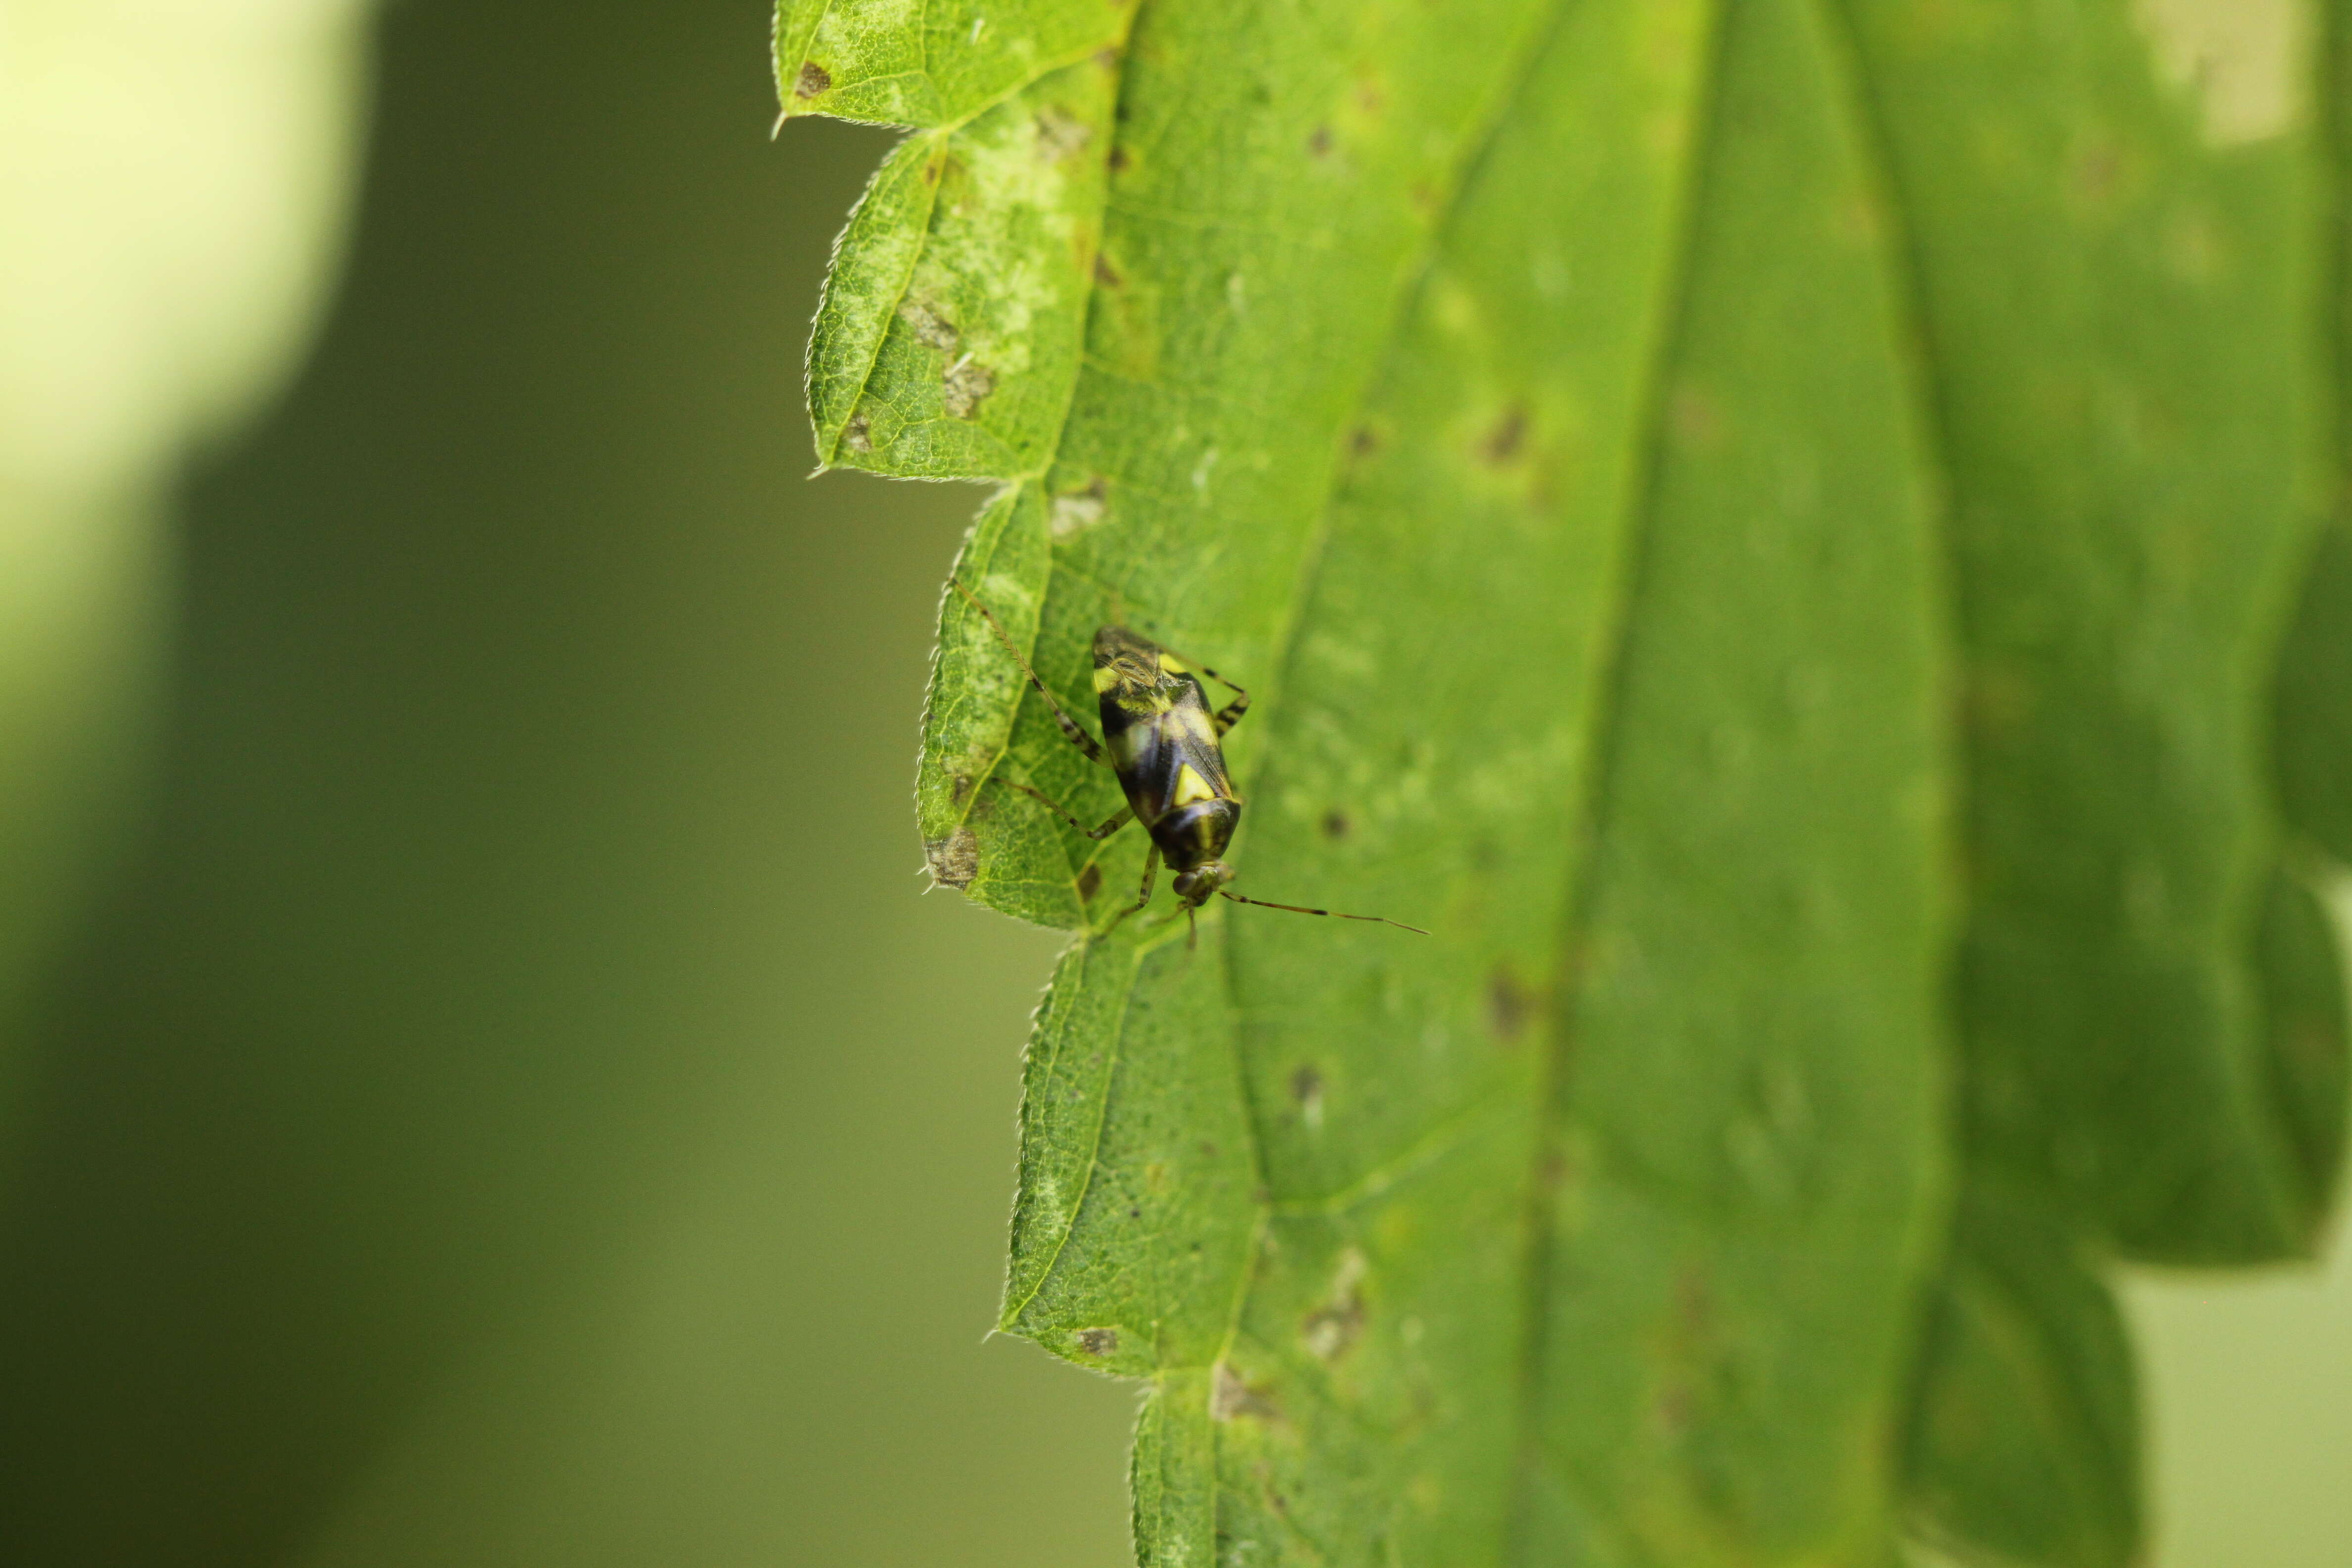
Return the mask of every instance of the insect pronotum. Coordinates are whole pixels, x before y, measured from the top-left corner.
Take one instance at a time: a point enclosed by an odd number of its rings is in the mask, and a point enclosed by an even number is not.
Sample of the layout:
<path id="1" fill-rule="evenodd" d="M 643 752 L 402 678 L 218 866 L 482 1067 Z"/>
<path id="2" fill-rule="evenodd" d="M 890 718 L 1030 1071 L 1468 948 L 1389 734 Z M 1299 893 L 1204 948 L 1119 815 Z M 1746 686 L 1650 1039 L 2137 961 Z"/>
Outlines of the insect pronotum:
<path id="1" fill-rule="evenodd" d="M 1103 840 L 1132 820 L 1140 821 L 1150 839 L 1138 901 L 1116 917 L 1113 925 L 1149 905 L 1160 861 L 1165 858 L 1188 926 L 1213 895 L 1243 904 L 1319 916 L 1382 923 L 1426 936 L 1427 931 L 1390 919 L 1255 900 L 1226 889 L 1237 872 L 1222 858 L 1239 823 L 1243 802 L 1234 792 L 1222 749 L 1222 737 L 1248 711 L 1248 692 L 1206 667 L 1183 658 L 1121 626 L 1103 626 L 1094 635 L 1093 662 L 1103 740 L 1098 743 L 1061 705 L 991 611 L 958 579 L 950 584 L 982 616 L 1048 705 L 1063 734 L 1089 760 L 1112 769 L 1129 805 L 1091 829 L 1042 792 L 1011 780 L 1012 786 L 1036 798 L 1090 839 Z M 1212 712 L 1201 678 L 1213 679 L 1234 693 L 1232 702 Z"/>

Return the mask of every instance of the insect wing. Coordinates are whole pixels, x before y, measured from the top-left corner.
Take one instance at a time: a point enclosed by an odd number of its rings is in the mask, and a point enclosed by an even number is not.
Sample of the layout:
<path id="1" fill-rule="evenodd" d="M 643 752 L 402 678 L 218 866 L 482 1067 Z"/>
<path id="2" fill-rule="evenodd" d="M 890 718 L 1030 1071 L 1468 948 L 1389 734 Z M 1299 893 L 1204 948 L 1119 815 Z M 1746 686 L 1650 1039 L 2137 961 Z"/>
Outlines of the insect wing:
<path id="1" fill-rule="evenodd" d="M 1181 808 L 1206 799 L 1234 799 L 1234 795 L 1220 741 L 1199 680 L 1188 672 L 1175 678 L 1180 689 L 1172 706 L 1160 720 L 1165 797 L 1172 808 Z"/>
<path id="2" fill-rule="evenodd" d="M 1164 676 L 1159 689 L 1139 702 L 1134 692 L 1105 692 L 1101 715 L 1112 756 L 1131 804 L 1147 825 L 1200 800 L 1232 798 L 1232 788 L 1213 722 L 1198 680 L 1188 673 Z"/>

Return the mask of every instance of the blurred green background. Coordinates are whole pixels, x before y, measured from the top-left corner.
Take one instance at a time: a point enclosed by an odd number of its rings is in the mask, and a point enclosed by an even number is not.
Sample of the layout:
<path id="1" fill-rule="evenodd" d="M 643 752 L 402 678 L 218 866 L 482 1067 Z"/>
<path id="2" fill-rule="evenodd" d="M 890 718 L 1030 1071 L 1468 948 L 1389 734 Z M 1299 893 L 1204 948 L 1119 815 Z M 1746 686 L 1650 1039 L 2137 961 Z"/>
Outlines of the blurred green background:
<path id="1" fill-rule="evenodd" d="M 838 477 L 809 483 L 800 356 L 829 244 L 888 138 L 833 124 L 797 125 L 771 145 L 764 8 L 753 0 L 415 2 L 381 18 L 373 112 L 344 277 L 310 363 L 260 426 L 194 464 L 172 507 L 171 626 L 152 705 L 116 670 L 98 689 L 154 720 L 144 792 L 94 855 L 96 913 L 56 915 L 0 1100 L 0 1557 L 13 1564 L 1111 1564 L 1124 1560 L 1128 1392 L 982 1334 L 995 1307 L 1024 1022 L 1059 939 L 920 891 L 908 792 L 935 595 L 977 492 Z M 2133 1283 L 2130 1304 L 2149 1347 L 2165 1563 L 2181 1568 L 2352 1563 L 2352 1275 L 2328 1272 Z M 152 621 L 122 633 L 118 667 L 153 640 Z"/>
<path id="2" fill-rule="evenodd" d="M 89 932 L 51 967 L 36 1008 L 0 1235 L 0 1558 L 13 1563 L 1113 1563 L 1125 1555 L 1124 1450 L 1133 1396 L 986 1332 L 1001 1274 L 1021 1039 L 1058 940 L 921 890 L 909 792 L 935 596 L 978 492 L 807 474 L 800 359 L 830 242 L 888 138 L 828 124 L 767 140 L 774 108 L 757 0 L 563 4 L 435 0 L 383 15 L 376 105 L 346 275 L 311 361 L 262 425 L 192 472 L 178 508 L 178 611 L 152 807 Z"/>

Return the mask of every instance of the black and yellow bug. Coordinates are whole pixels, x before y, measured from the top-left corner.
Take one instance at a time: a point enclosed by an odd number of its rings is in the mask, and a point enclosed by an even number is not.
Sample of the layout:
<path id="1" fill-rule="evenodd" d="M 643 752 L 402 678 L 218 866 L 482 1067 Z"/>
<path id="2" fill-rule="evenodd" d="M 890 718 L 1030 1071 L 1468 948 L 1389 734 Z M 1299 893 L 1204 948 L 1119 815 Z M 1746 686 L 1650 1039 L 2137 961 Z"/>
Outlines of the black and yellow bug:
<path id="1" fill-rule="evenodd" d="M 1091 829 L 1043 793 L 1026 784 L 1006 781 L 1041 802 L 1090 839 L 1104 840 L 1132 819 L 1140 821 L 1150 839 L 1139 898 L 1113 924 L 1149 905 L 1160 861 L 1164 858 L 1174 874 L 1172 886 L 1189 922 L 1213 895 L 1239 903 L 1307 914 L 1383 923 L 1424 935 L 1427 931 L 1389 919 L 1255 900 L 1225 890 L 1237 873 L 1223 858 L 1239 823 L 1243 802 L 1234 792 L 1222 749 L 1222 737 L 1249 710 L 1249 693 L 1207 667 L 1187 661 L 1128 628 L 1107 625 L 1097 629 L 1093 647 L 1094 678 L 1103 737 L 1100 744 L 1064 710 L 993 615 L 961 581 L 950 579 L 955 591 L 977 610 L 1046 702 L 1065 736 L 1090 760 L 1112 769 L 1129 805 Z M 1217 681 L 1235 694 L 1231 703 L 1212 712 L 1201 677 Z"/>

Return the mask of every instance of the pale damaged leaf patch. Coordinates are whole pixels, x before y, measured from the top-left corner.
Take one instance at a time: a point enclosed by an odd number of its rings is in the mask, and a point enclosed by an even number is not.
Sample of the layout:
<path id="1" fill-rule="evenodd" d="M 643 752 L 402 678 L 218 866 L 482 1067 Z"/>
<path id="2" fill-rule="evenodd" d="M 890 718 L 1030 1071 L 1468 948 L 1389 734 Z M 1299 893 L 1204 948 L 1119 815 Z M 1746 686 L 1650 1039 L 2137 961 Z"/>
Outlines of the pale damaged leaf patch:
<path id="1" fill-rule="evenodd" d="M 2294 0 L 2134 0 L 2134 15 L 2168 85 L 2195 93 L 2207 141 L 2219 148 L 2256 142 L 2285 133 L 2302 110 L 2310 78 L 2309 47 L 2316 28 L 2315 17 Z"/>
<path id="2" fill-rule="evenodd" d="M 888 158 L 854 216 L 822 303 L 808 370 L 811 404 L 823 463 L 911 477 L 1013 479 L 1040 469 L 1057 437 L 1071 384 L 1103 201 L 1104 151 L 1115 72 L 1111 59 L 1090 58 L 1042 77 L 963 122 L 911 137 Z"/>

